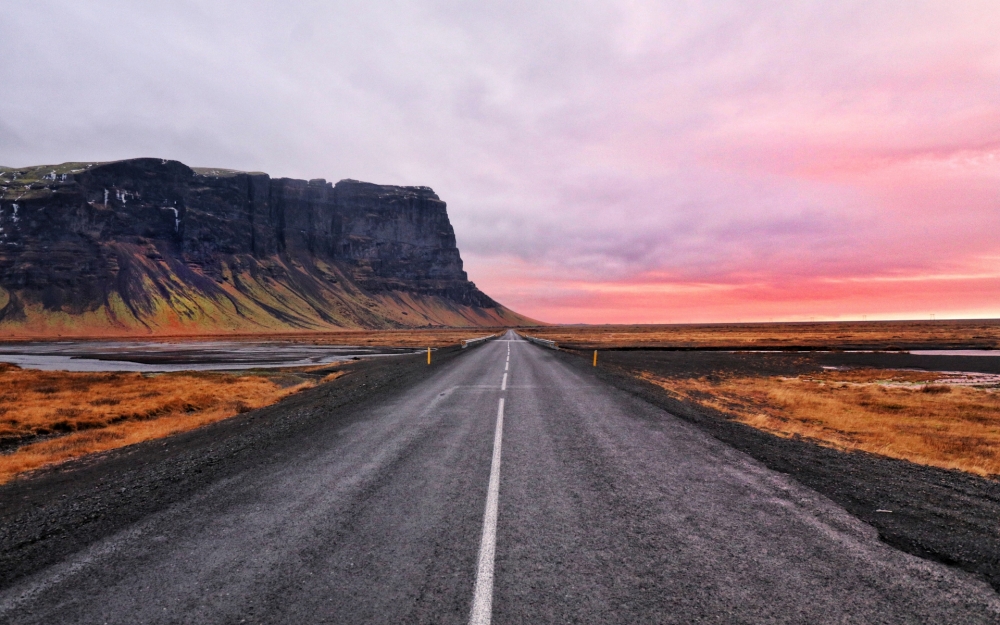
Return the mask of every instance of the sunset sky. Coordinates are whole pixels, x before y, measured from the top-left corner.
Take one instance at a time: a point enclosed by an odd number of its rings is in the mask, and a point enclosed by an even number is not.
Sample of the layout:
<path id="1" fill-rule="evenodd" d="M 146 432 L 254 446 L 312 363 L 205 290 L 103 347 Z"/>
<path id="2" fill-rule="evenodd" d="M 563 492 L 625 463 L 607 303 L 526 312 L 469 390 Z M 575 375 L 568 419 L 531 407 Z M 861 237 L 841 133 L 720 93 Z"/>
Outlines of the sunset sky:
<path id="1" fill-rule="evenodd" d="M 492 297 L 523 314 L 549 322 L 632 323 L 818 319 L 1000 317 L 1000 3 L 993 1 L 669 2 L 146 2 L 13 0 L 3 4 L 0 34 L 0 164 L 10 166 L 151 156 L 181 160 L 189 165 L 258 170 L 279 176 L 431 186 L 447 203 L 470 278 Z"/>

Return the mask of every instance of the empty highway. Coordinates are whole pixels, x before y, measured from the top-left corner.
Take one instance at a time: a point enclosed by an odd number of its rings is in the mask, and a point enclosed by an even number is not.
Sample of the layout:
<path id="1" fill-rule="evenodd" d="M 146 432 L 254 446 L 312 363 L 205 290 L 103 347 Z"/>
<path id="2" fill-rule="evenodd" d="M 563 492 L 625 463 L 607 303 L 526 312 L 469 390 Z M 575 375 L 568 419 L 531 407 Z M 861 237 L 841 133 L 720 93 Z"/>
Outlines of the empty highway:
<path id="1" fill-rule="evenodd" d="M 897 551 L 879 541 L 874 530 L 823 497 L 712 438 L 695 427 L 571 367 L 554 353 L 508 334 L 437 366 L 431 375 L 405 389 L 378 394 L 299 435 L 296 444 L 277 454 L 262 448 L 259 463 L 222 475 L 192 494 L 0 590 L 0 623 L 23 623 L 801 623 L 1000 623 L 1000 597 L 984 582 L 966 573 Z"/>

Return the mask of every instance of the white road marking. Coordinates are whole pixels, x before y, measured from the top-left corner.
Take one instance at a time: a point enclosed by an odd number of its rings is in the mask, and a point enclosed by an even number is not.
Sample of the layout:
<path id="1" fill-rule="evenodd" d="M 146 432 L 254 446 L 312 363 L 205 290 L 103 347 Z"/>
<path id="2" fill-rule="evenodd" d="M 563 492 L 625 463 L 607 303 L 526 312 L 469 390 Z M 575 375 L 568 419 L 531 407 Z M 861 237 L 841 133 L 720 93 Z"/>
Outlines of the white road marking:
<path id="1" fill-rule="evenodd" d="M 501 388 L 502 392 L 506 390 L 507 377 L 507 373 L 504 373 Z"/>
<path id="2" fill-rule="evenodd" d="M 509 360 L 506 364 L 505 362 L 505 372 L 508 371 L 509 367 Z"/>
<path id="3" fill-rule="evenodd" d="M 472 608 L 469 625 L 487 625 L 491 624 L 496 538 L 496 529 L 498 510 L 498 498 L 504 406 L 504 398 L 500 398 L 497 417 L 490 478 L 484 518 L 484 522 Z"/>

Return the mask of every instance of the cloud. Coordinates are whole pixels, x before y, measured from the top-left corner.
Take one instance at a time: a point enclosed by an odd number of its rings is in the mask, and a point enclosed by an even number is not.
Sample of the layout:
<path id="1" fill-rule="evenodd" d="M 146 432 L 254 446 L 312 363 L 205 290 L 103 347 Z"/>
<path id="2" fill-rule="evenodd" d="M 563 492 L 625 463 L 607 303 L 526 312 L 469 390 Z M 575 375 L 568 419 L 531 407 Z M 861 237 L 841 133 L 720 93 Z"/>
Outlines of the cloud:
<path id="1" fill-rule="evenodd" d="M 847 284 L 879 306 L 880 291 L 860 289 L 858 281 L 896 276 L 958 275 L 984 258 L 997 257 L 1000 101 L 995 78 L 1000 72 L 1000 11 L 995 2 L 912 3 L 899 1 L 784 4 L 765 2 L 518 2 L 495 4 L 445 1 L 345 2 L 187 2 L 163 4 L 100 0 L 15 2 L 5 5 L 0 70 L 0 162 L 9 165 L 151 156 L 307 178 L 350 178 L 432 186 L 448 204 L 471 276 L 490 294 L 532 316 L 567 321 L 621 318 L 649 293 L 672 293 L 659 301 L 662 320 L 681 318 L 670 306 L 683 294 L 685 315 L 719 316 L 767 294 L 769 311 L 832 310 L 823 301 L 855 302 Z M 917 314 L 942 293 L 939 287 L 895 289 L 884 310 Z M 971 287 L 953 292 L 955 314 L 988 308 Z"/>

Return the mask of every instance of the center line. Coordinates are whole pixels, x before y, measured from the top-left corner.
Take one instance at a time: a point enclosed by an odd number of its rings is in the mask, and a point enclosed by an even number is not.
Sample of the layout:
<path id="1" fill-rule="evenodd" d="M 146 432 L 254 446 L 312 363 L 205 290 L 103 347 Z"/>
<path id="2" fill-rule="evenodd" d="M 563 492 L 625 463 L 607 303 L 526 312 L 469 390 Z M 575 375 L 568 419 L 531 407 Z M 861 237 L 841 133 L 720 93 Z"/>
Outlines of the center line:
<path id="1" fill-rule="evenodd" d="M 491 624 L 496 538 L 496 529 L 498 510 L 498 498 L 504 406 L 504 398 L 500 398 L 497 417 L 490 478 L 484 518 L 484 522 L 472 608 L 469 625 L 487 625 Z"/>
<path id="2" fill-rule="evenodd" d="M 504 391 L 506 390 L 507 377 L 507 373 L 505 372 L 503 376 L 501 390 Z"/>
<path id="3" fill-rule="evenodd" d="M 509 367 L 509 360 L 506 364 L 505 362 L 505 372 L 508 371 Z"/>

